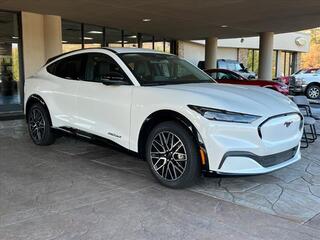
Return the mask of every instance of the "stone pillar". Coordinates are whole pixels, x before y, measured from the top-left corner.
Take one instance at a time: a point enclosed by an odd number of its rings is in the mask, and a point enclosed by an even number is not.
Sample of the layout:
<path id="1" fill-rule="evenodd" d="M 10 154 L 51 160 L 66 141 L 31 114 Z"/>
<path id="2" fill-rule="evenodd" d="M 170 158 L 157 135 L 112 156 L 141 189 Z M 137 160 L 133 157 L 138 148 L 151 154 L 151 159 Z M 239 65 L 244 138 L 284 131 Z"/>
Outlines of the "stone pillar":
<path id="1" fill-rule="evenodd" d="M 45 62 L 45 51 L 44 38 L 43 15 L 32 13 L 26 12 L 22 12 L 22 31 L 23 50 L 24 64 L 25 76 L 26 78 L 36 73 Z"/>
<path id="2" fill-rule="evenodd" d="M 61 18 L 60 16 L 46 15 L 44 15 L 44 34 L 45 54 L 46 60 L 47 60 L 52 57 L 62 53 L 62 35 Z"/>
<path id="3" fill-rule="evenodd" d="M 210 37 L 206 39 L 205 44 L 205 68 L 207 69 L 216 68 L 217 66 L 217 56 L 218 38 L 216 37 Z"/>
<path id="4" fill-rule="evenodd" d="M 26 78 L 36 73 L 45 63 L 49 58 L 59 54 L 62 52 L 62 40 L 61 21 L 61 17 L 56 16 L 44 15 L 27 12 L 22 12 L 22 36 L 23 46 L 24 68 Z"/>
<path id="5" fill-rule="evenodd" d="M 268 80 L 272 80 L 272 73 L 273 53 L 273 47 L 274 33 L 272 32 L 262 32 L 264 33 L 260 33 L 260 42 L 259 63 L 259 73 L 258 75 L 259 79 Z"/>

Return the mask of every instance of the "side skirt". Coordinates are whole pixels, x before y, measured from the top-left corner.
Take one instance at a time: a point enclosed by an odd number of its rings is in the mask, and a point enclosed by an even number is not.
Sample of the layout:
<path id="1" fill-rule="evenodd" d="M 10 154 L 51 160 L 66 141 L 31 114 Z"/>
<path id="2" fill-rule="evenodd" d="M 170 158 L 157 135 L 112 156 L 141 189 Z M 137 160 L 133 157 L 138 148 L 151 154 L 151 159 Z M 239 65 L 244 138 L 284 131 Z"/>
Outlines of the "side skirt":
<path id="1" fill-rule="evenodd" d="M 134 156 L 139 157 L 137 153 L 126 148 L 116 143 L 111 140 L 104 138 L 94 134 L 88 133 L 88 132 L 73 128 L 69 127 L 61 127 L 55 128 L 57 127 L 52 127 L 52 129 L 56 135 L 69 136 L 78 138 L 83 140 L 88 141 L 94 144 L 99 145 L 106 147 L 107 146 L 112 148 L 118 151 L 129 154 Z"/>

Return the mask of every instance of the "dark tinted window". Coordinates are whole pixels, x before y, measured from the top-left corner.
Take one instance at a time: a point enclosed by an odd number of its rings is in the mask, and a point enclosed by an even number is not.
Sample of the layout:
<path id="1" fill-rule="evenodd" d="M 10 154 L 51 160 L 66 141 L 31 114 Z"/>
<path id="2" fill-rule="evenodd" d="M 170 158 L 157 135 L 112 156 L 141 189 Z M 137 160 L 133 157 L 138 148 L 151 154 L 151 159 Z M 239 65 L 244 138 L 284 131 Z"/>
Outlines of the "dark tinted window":
<path id="1" fill-rule="evenodd" d="M 73 80 L 79 80 L 84 78 L 84 67 L 83 69 L 84 63 L 84 54 L 78 54 L 80 55 L 75 55 L 68 57 L 62 59 L 56 62 L 55 62 L 47 67 L 47 71 L 52 74 L 61 78 L 63 78 Z"/>
<path id="2" fill-rule="evenodd" d="M 111 77 L 109 76 L 123 76 L 127 82 L 127 78 L 119 65 L 112 58 L 105 54 L 97 53 L 90 53 L 88 54 L 87 55 L 87 60 L 86 71 L 84 80 L 89 81 L 97 82 L 101 82 L 102 79 L 106 79 Z"/>
<path id="3" fill-rule="evenodd" d="M 218 72 L 216 75 L 216 79 L 223 80 L 242 80 L 242 78 L 241 77 L 237 75 L 232 73 L 233 72 Z"/>
<path id="4" fill-rule="evenodd" d="M 55 68 L 57 64 L 55 63 L 52 64 L 47 67 L 47 71 L 51 74 L 55 75 Z"/>

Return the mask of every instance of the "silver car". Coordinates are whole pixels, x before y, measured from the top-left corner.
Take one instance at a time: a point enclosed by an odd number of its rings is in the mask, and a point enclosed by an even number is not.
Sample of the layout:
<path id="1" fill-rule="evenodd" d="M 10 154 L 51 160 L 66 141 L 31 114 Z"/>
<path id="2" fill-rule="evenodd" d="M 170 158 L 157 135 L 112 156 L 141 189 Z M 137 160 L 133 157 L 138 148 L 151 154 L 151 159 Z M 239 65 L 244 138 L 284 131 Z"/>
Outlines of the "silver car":
<path id="1" fill-rule="evenodd" d="M 290 91 L 294 93 L 301 93 L 305 94 L 308 98 L 313 99 L 319 99 L 320 97 L 320 68 L 314 68 L 310 69 L 302 69 L 292 75 L 289 86 L 290 86 Z"/>

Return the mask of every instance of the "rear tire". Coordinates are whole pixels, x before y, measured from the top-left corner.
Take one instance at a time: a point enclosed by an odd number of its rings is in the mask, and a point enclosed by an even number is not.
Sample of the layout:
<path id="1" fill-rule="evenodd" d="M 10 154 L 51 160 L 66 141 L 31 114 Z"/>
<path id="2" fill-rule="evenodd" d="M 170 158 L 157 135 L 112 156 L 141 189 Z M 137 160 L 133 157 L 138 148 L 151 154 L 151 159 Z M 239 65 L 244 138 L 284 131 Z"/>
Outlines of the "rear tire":
<path id="1" fill-rule="evenodd" d="M 195 183 L 199 177 L 201 172 L 200 169 L 200 161 L 198 147 L 193 135 L 185 128 L 181 125 L 173 121 L 168 121 L 159 124 L 152 130 L 148 137 L 146 145 L 146 158 L 149 164 L 150 169 L 152 173 L 161 184 L 171 188 L 185 188 Z"/>
<path id="2" fill-rule="evenodd" d="M 315 84 L 308 86 L 307 90 L 306 91 L 306 96 L 311 99 L 318 99 L 320 96 L 320 87 L 317 85 L 313 85 Z"/>
<path id="3" fill-rule="evenodd" d="M 34 103 L 30 108 L 28 111 L 27 116 L 27 120 L 29 133 L 31 138 L 33 142 L 37 145 L 45 146 L 54 143 L 55 140 L 55 136 L 51 128 L 51 119 L 49 113 L 45 107 L 40 103 Z"/>

